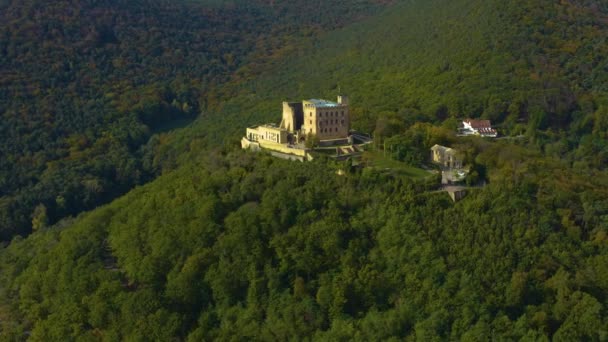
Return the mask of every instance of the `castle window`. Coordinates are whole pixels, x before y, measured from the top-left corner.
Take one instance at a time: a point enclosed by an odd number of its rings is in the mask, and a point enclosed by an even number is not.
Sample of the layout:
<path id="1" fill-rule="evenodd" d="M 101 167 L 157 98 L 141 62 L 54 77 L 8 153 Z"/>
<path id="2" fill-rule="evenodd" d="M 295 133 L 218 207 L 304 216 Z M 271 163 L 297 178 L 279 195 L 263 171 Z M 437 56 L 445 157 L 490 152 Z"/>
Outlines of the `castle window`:
<path id="1" fill-rule="evenodd" d="M 311 118 L 313 114 L 311 111 L 310 114 Z"/>
<path id="2" fill-rule="evenodd" d="M 343 126 L 344 124 L 344 120 L 342 118 L 341 123 Z"/>
<path id="3" fill-rule="evenodd" d="M 312 126 L 312 120 L 309 120 L 309 122 Z"/>
<path id="4" fill-rule="evenodd" d="M 341 115 L 344 116 L 344 111 L 343 112 L 342 110 Z"/>

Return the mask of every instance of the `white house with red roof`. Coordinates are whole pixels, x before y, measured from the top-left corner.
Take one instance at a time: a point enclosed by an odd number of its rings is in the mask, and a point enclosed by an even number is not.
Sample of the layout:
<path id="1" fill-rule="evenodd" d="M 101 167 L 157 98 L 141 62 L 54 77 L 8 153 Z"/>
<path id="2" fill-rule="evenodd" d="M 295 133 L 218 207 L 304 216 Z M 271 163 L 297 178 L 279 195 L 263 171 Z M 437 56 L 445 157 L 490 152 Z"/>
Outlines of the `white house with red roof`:
<path id="1" fill-rule="evenodd" d="M 463 135 L 478 135 L 484 137 L 497 137 L 497 131 L 491 127 L 491 123 L 490 120 L 465 119 L 462 123 L 462 126 L 459 132 Z"/>

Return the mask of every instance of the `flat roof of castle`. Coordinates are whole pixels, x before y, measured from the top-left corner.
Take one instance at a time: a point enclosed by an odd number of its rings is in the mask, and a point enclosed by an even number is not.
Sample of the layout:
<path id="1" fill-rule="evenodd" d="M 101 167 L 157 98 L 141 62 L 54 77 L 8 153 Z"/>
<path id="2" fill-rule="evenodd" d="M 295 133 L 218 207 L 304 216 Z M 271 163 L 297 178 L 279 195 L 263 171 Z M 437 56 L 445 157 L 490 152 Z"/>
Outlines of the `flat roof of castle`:
<path id="1" fill-rule="evenodd" d="M 276 129 L 281 128 L 275 123 L 267 123 L 265 124 L 255 125 L 247 127 L 253 129 L 261 127 L 271 128 L 275 128 Z"/>
<path id="2" fill-rule="evenodd" d="M 337 107 L 341 106 L 341 104 L 331 101 L 320 99 L 310 99 L 308 100 L 305 101 L 312 103 L 316 107 Z"/>

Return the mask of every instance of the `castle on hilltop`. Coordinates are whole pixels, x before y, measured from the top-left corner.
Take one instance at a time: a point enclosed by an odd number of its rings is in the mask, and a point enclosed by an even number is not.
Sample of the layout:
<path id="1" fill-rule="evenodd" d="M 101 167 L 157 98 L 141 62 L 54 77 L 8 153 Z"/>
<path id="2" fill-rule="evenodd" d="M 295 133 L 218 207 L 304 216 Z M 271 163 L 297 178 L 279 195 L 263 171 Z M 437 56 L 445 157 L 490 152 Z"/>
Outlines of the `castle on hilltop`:
<path id="1" fill-rule="evenodd" d="M 283 102 L 283 108 L 282 119 L 280 125 L 269 124 L 258 126 L 248 128 L 246 138 L 251 141 L 257 142 L 261 140 L 265 140 L 281 144 L 296 145 L 303 142 L 307 139 L 316 138 L 325 145 L 328 141 L 332 141 L 336 144 L 341 143 L 346 143 L 348 136 L 350 125 L 348 99 L 346 96 L 338 96 L 337 102 L 317 99 L 305 100 L 301 102 Z"/>
<path id="2" fill-rule="evenodd" d="M 266 124 L 247 128 L 245 137 L 241 139 L 241 144 L 244 149 L 258 150 L 263 149 L 274 151 L 273 155 L 285 154 L 298 157 L 290 159 L 312 159 L 309 153 L 314 144 L 320 149 L 325 148 L 335 148 L 336 155 L 346 155 L 358 152 L 357 148 L 353 143 L 353 137 L 350 133 L 350 118 L 348 96 L 339 95 L 336 102 L 318 99 L 304 100 L 300 102 L 283 102 L 282 120 L 279 125 L 273 124 Z"/>
<path id="3" fill-rule="evenodd" d="M 336 158 L 348 158 L 352 156 L 360 155 L 362 145 L 370 143 L 371 139 L 359 134 L 350 132 L 350 115 L 348 107 L 348 97 L 344 95 L 339 95 L 336 102 L 316 99 L 304 100 L 300 102 L 283 102 L 283 113 L 280 125 L 268 124 L 249 127 L 241 141 L 241 146 L 245 149 L 250 149 L 255 151 L 268 150 L 275 156 L 289 159 L 306 160 L 312 160 L 311 151 L 320 152 Z M 356 139 L 358 144 L 353 143 Z"/>
<path id="4" fill-rule="evenodd" d="M 350 126 L 348 97 L 341 95 L 337 97 L 337 102 L 315 99 L 305 100 L 301 102 L 283 102 L 283 112 L 280 127 L 290 133 L 300 141 L 306 140 L 306 136 L 314 136 L 320 141 L 347 139 Z"/>

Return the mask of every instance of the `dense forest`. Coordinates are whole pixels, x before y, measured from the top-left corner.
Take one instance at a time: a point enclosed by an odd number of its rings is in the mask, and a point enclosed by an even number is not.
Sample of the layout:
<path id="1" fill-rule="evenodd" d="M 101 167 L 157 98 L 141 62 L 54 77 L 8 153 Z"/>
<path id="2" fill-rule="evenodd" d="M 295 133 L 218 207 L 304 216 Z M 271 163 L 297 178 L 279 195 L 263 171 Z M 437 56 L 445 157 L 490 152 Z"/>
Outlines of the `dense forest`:
<path id="1" fill-rule="evenodd" d="M 358 2 L 358 6 L 344 6 L 344 1 L 325 1 L 315 5 L 307 1 L 291 1 L 279 4 L 247 1 L 220 4 L 216 1 L 189 2 L 112 0 L 104 1 L 56 1 L 50 4 L 36 0 L 2 2 L 0 10 L 0 174 L 0 240 L 7 240 L 16 234 L 27 235 L 32 229 L 32 217 L 44 212 L 49 223 L 94 207 L 156 177 L 162 171 L 154 162 L 154 145 L 148 143 L 155 134 L 183 125 L 204 113 L 208 103 L 219 97 L 212 89 L 229 80 L 248 79 L 271 66 L 286 53 L 297 48 L 297 41 L 307 41 L 325 32 L 373 13 L 384 5 L 365 1 Z M 324 15 L 299 16 L 300 11 Z M 343 8 L 338 16 L 332 7 Z"/>
<path id="2" fill-rule="evenodd" d="M 479 161 L 490 169 L 489 184 L 455 205 L 445 193 L 425 192 L 426 184 L 365 169 L 338 176 L 334 170 L 346 166 L 323 161 L 295 163 L 238 151 L 215 151 L 202 162 L 184 167 L 70 223 L 35 233 L 25 240 L 16 240 L 2 253 L 1 294 L 9 303 L 0 310 L 4 339 L 17 340 L 27 332 L 33 341 L 86 339 L 119 340 L 279 340 L 312 338 L 326 340 L 384 340 L 390 338 L 421 340 L 555 339 L 560 341 L 605 340 L 608 334 L 606 304 L 608 289 L 608 178 L 605 174 L 588 177 L 565 169 L 563 163 L 508 144 L 479 144 Z"/>
<path id="3" fill-rule="evenodd" d="M 4 110 L 1 131 L 0 227 L 6 243 L 0 248 L 0 339 L 9 341 L 132 340 L 358 340 L 507 340 L 608 341 L 608 87 L 608 5 L 597 1 L 461 0 L 330 2 L 205 0 L 184 2 L 120 1 L 58 2 L 42 12 L 28 2 L 1 2 L 0 51 L 0 109 Z M 279 120 L 281 100 L 333 96 L 340 91 L 350 95 L 354 128 L 374 134 L 376 151 L 394 161 L 416 166 L 427 162 L 429 148 L 437 143 L 460 148 L 473 172 L 466 182 L 478 185 L 456 204 L 439 187 L 433 174 L 421 177 L 321 157 L 303 164 L 238 150 L 238 139 L 246 125 Z M 459 117 L 490 118 L 503 136 L 499 139 L 459 138 L 454 133 Z"/>

